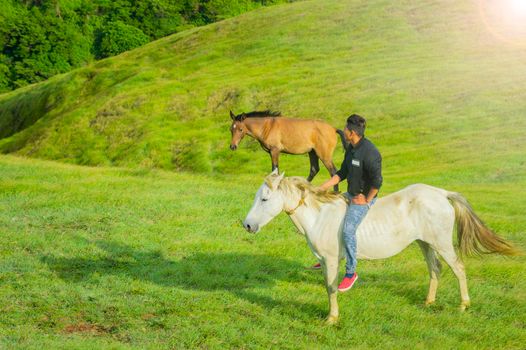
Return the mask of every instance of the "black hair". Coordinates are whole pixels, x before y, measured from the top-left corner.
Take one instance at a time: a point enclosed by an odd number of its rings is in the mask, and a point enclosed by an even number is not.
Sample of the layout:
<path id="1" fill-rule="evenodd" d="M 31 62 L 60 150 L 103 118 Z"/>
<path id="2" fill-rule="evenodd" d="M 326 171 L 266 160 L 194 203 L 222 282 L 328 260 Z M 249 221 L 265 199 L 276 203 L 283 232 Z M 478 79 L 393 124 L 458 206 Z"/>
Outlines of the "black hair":
<path id="1" fill-rule="evenodd" d="M 366 122 L 365 118 L 361 117 L 362 116 L 355 114 L 353 114 L 347 118 L 346 126 L 349 130 L 353 130 L 354 131 L 361 137 L 365 136 L 364 135 L 365 130 L 366 126 Z"/>
<path id="2" fill-rule="evenodd" d="M 281 116 L 281 112 L 266 110 L 264 111 L 255 111 L 247 113 L 243 113 L 239 115 L 238 114 L 235 118 L 236 121 L 241 121 L 247 118 L 269 117 L 279 117 Z"/>

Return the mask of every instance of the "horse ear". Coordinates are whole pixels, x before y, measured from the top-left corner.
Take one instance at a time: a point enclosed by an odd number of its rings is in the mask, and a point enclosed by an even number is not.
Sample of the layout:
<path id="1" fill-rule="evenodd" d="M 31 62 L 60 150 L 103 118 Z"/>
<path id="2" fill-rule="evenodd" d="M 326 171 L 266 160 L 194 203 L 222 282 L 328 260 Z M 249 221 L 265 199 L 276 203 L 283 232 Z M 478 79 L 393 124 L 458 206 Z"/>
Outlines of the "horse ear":
<path id="1" fill-rule="evenodd" d="M 279 173 L 278 169 L 276 167 L 265 179 L 265 183 L 273 190 L 277 189 L 284 176 L 284 173 L 280 174 Z"/>
<path id="2" fill-rule="evenodd" d="M 275 168 L 271 173 L 270 175 L 273 176 L 277 176 L 281 179 L 283 179 L 283 178 L 285 174 L 285 172 L 279 173 L 279 169 L 277 168 Z"/>
<path id="3" fill-rule="evenodd" d="M 278 187 L 283 179 L 285 174 L 284 172 L 277 176 L 277 177 L 274 181 L 273 183 L 274 187 L 274 188 L 278 188 Z"/>
<path id="4" fill-rule="evenodd" d="M 235 120 L 235 115 L 230 109 L 230 116 L 232 120 Z"/>
<path id="5" fill-rule="evenodd" d="M 241 120 L 245 120 L 246 118 L 246 114 L 243 112 L 241 115 Z"/>

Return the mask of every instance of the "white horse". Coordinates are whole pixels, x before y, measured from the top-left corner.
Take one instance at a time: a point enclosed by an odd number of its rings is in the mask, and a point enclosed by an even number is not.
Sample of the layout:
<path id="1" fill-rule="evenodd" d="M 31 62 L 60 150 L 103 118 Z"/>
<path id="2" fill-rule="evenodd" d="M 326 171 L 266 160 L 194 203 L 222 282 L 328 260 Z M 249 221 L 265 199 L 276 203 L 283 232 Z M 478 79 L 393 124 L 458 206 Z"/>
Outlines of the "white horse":
<path id="1" fill-rule="evenodd" d="M 459 281 L 461 298 L 461 310 L 465 310 L 470 304 L 464 266 L 455 251 L 453 243 L 453 230 L 456 222 L 459 247 L 462 254 L 498 253 L 508 255 L 515 255 L 519 252 L 504 240 L 495 234 L 476 216 L 466 199 L 459 194 L 423 184 L 415 184 L 383 198 L 379 198 L 360 225 L 357 234 L 357 249 L 358 259 L 381 259 L 394 256 L 416 240 L 425 256 L 430 276 L 429 289 L 425 305 L 432 304 L 435 300 L 441 266 L 436 253 L 441 256 L 451 268 Z M 304 179 L 299 177 L 286 178 L 276 170 L 266 177 L 265 181 L 256 194 L 253 205 L 243 223 L 246 230 L 256 233 L 282 211 L 287 213 L 301 234 L 305 235 L 308 245 L 321 264 L 328 294 L 330 311 L 326 321 L 331 324 L 338 320 L 339 314 L 337 299 L 338 274 L 340 260 L 345 257 L 342 230 L 347 204 L 344 197 L 333 192 L 320 192 Z"/>

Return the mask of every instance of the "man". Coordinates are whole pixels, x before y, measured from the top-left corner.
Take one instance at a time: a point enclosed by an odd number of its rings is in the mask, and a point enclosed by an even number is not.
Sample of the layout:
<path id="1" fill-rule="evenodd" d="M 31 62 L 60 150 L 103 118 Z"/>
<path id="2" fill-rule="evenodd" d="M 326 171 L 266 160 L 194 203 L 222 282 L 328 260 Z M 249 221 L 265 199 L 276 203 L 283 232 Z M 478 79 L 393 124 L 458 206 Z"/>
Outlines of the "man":
<path id="1" fill-rule="evenodd" d="M 358 278 L 356 271 L 357 260 L 356 255 L 357 248 L 356 239 L 356 233 L 359 225 L 375 201 L 383 180 L 381 172 L 381 155 L 373 143 L 364 137 L 366 122 L 365 118 L 353 113 L 348 119 L 344 131 L 346 139 L 350 142 L 340 169 L 332 178 L 320 186 L 320 190 L 326 190 L 346 179 L 348 184 L 348 189 L 346 195 L 350 200 L 344 220 L 343 233 L 346 252 L 346 274 L 338 288 L 341 293 L 350 289 Z M 313 267 L 319 269 L 319 263 Z"/>

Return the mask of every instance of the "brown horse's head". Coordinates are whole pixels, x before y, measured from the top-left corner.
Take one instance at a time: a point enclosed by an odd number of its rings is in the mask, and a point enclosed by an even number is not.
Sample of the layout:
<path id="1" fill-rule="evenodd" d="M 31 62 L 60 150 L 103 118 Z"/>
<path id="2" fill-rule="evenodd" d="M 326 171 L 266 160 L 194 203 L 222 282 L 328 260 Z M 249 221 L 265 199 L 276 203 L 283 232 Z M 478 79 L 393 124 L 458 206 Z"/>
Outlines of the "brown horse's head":
<path id="1" fill-rule="evenodd" d="M 232 136 L 230 147 L 232 151 L 236 150 L 242 138 L 246 135 L 247 131 L 245 124 L 246 115 L 247 114 L 243 113 L 237 116 L 230 110 L 230 115 L 232 122 L 230 129 Z"/>

